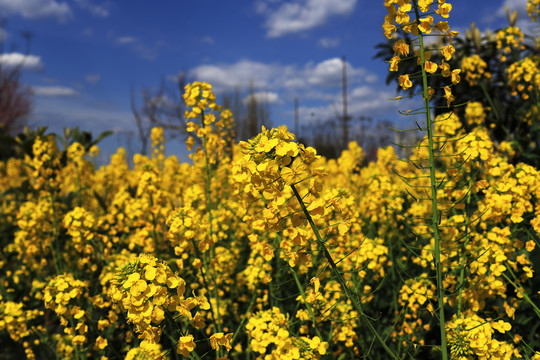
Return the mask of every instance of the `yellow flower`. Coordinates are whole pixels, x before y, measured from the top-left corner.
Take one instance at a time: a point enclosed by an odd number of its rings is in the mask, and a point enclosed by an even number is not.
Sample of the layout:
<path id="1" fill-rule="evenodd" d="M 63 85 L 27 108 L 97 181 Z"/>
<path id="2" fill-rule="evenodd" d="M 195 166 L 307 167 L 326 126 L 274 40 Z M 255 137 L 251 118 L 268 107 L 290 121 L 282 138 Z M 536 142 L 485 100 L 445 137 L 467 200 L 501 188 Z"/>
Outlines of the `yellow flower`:
<path id="1" fill-rule="evenodd" d="M 384 35 L 389 39 L 391 39 L 393 34 L 397 29 L 398 28 L 394 25 L 389 23 L 384 23 L 383 25 Z"/>
<path id="2" fill-rule="evenodd" d="M 83 345 L 86 341 L 86 337 L 83 335 L 76 335 L 76 336 L 72 338 L 72 344 L 75 345 Z"/>
<path id="3" fill-rule="evenodd" d="M 326 342 L 322 342 L 320 338 L 316 335 L 310 342 L 310 348 L 317 351 L 320 355 L 325 355 L 329 346 L 330 345 Z"/>
<path id="4" fill-rule="evenodd" d="M 99 335 L 96 339 L 94 347 L 95 350 L 101 350 L 105 349 L 108 345 L 108 341 L 100 336 Z"/>
<path id="5" fill-rule="evenodd" d="M 309 176 L 308 169 L 304 162 L 300 158 L 296 158 L 290 166 L 285 167 L 280 171 L 281 177 L 287 185 L 292 185 L 299 182 Z"/>
<path id="6" fill-rule="evenodd" d="M 445 94 L 444 96 L 447 100 L 447 106 L 450 107 L 450 105 L 455 99 L 454 95 L 453 95 L 450 87 L 449 86 L 445 86 L 444 89 Z"/>
<path id="7" fill-rule="evenodd" d="M 455 50 L 454 46 L 450 44 L 450 45 L 443 46 L 441 50 L 441 53 L 444 57 L 446 61 L 450 60 Z"/>
<path id="8" fill-rule="evenodd" d="M 435 26 L 436 30 L 442 33 L 448 33 L 450 29 L 448 23 L 449 22 L 443 21 L 439 21 Z"/>
<path id="9" fill-rule="evenodd" d="M 128 289 L 132 287 L 134 283 L 136 283 L 140 278 L 140 274 L 138 273 L 133 273 L 128 276 L 127 280 L 123 283 L 123 287 L 126 289 Z"/>
<path id="10" fill-rule="evenodd" d="M 218 333 L 216 333 L 211 336 L 210 337 L 210 342 L 212 349 L 218 349 L 218 347 L 223 346 L 228 350 L 232 348 L 230 344 L 230 342 L 232 339 L 233 334 L 231 333 L 226 334 L 226 335 L 222 332 Z"/>
<path id="11" fill-rule="evenodd" d="M 397 56 L 395 56 L 391 58 L 390 63 L 389 70 L 392 71 L 398 71 L 398 65 L 401 59 Z"/>
<path id="12" fill-rule="evenodd" d="M 139 279 L 130 287 L 130 292 L 132 296 L 137 297 L 147 289 L 148 285 L 145 280 Z"/>
<path id="13" fill-rule="evenodd" d="M 433 74 L 437 71 L 438 65 L 435 63 L 430 61 L 426 61 L 425 64 L 425 71 L 429 73 Z"/>
<path id="14" fill-rule="evenodd" d="M 439 4 L 438 8 L 436 11 L 436 13 L 445 18 L 447 18 L 449 17 L 449 13 L 452 9 L 452 5 L 448 3 L 441 3 L 443 4 Z"/>
<path id="15" fill-rule="evenodd" d="M 144 276 L 146 280 L 151 281 L 155 279 L 157 271 L 156 267 L 149 265 L 148 265 L 144 268 L 145 274 Z"/>
<path id="16" fill-rule="evenodd" d="M 425 13 L 429 11 L 430 9 L 430 7 L 433 2 L 433 0 L 419 0 L 418 3 L 418 5 L 421 11 Z"/>
<path id="17" fill-rule="evenodd" d="M 419 19 L 420 23 L 418 26 L 418 29 L 422 32 L 426 34 L 430 34 L 432 30 L 433 21 L 433 17 L 429 16 L 428 17 L 421 19 Z"/>
<path id="18" fill-rule="evenodd" d="M 184 336 L 180 337 L 177 346 L 177 353 L 187 357 L 195 348 L 196 346 L 193 335 L 186 335 L 188 336 Z"/>
<path id="19" fill-rule="evenodd" d="M 409 53 L 409 45 L 403 39 L 399 39 L 399 40 L 395 42 L 393 47 L 394 53 L 400 56 L 407 56 Z"/>
<path id="20" fill-rule="evenodd" d="M 451 80 L 454 85 L 460 82 L 460 77 L 459 75 L 461 71 L 461 69 L 453 69 L 451 73 Z"/>
<path id="21" fill-rule="evenodd" d="M 405 75 L 400 75 L 398 81 L 400 86 L 405 90 L 411 87 L 412 87 L 412 83 L 410 79 L 408 74 L 403 74 Z"/>

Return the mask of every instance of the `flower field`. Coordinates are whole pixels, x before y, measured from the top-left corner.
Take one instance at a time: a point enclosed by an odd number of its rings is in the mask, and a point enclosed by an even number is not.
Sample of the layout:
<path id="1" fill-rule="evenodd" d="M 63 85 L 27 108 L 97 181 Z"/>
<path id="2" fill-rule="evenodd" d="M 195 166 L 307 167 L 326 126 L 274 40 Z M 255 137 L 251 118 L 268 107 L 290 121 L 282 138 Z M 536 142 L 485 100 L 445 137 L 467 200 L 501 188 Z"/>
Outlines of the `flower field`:
<path id="1" fill-rule="evenodd" d="M 153 128 L 151 156 L 135 155 L 131 163 L 122 147 L 112 156 L 109 163 L 98 168 L 92 164 L 100 149 L 75 142 L 60 148 L 54 136 L 36 136 L 29 153 L 0 163 L 0 359 L 339 359 L 540 359 L 540 202 L 540 171 L 524 159 L 511 141 L 494 140 L 488 120 L 494 118 L 493 109 L 478 100 L 459 105 L 463 111 L 453 111 L 457 83 L 465 81 L 474 86 L 489 75 L 479 56 L 467 56 L 461 69 L 451 67 L 453 33 L 446 22 L 433 17 L 447 18 L 452 6 L 447 1 L 384 1 L 389 13 L 383 25 L 385 34 L 396 43 L 389 70 L 398 72 L 400 60 L 411 57 L 422 67 L 418 74 L 399 74 L 398 83 L 405 90 L 413 87 L 412 79 L 424 79 L 418 99 L 425 123 L 417 123 L 421 141 L 405 146 L 405 157 L 398 157 L 394 145 L 378 150 L 376 162 L 367 162 L 359 145 L 352 141 L 338 159 L 324 159 L 315 149 L 299 143 L 286 127 L 265 129 L 248 141 L 235 143 L 233 113 L 218 106 L 210 85 L 201 81 L 190 84 L 185 88 L 186 116 L 191 163 L 180 163 L 175 156 L 166 157 L 164 129 Z M 534 56 L 514 62 L 508 76 L 515 96 L 527 110 L 523 122 L 539 121 L 540 61 Z M 431 59 L 421 40 L 433 30 L 447 40 L 440 48 L 441 60 Z M 447 110 L 430 119 L 430 99 L 440 93 Z M 398 27 L 416 39 L 414 52 L 403 39 L 395 38 Z M 429 76 L 443 77 L 449 83 L 436 89 L 426 85 Z M 540 11 L 540 2 L 529 0 L 532 17 Z"/>

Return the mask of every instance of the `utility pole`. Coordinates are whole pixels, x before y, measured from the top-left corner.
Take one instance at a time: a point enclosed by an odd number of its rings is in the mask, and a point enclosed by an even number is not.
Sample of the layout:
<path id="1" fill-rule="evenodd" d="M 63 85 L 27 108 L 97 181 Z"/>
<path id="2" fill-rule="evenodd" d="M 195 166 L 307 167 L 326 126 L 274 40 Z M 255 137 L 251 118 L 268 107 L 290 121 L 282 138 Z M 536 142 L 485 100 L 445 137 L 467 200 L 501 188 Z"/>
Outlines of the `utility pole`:
<path id="1" fill-rule="evenodd" d="M 296 139 L 298 139 L 300 138 L 299 129 L 299 119 L 298 106 L 299 108 L 298 101 L 298 97 L 295 97 L 294 105 L 295 107 L 294 117 L 295 131 Z"/>
<path id="2" fill-rule="evenodd" d="M 343 130 L 343 149 L 347 149 L 349 140 L 348 127 L 348 123 L 349 119 L 347 105 L 347 77 L 346 70 L 347 64 L 345 54 L 342 57 L 342 88 L 343 110 L 342 122 Z"/>

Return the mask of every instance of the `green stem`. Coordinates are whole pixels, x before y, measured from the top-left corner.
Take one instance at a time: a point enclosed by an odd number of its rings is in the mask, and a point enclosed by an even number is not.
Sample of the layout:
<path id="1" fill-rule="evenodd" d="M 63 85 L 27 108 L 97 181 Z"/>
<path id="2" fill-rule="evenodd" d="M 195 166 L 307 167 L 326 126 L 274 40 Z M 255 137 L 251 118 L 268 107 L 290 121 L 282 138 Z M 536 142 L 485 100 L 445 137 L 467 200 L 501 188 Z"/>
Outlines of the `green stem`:
<path id="1" fill-rule="evenodd" d="M 54 245 L 50 243 L 51 253 L 57 276 L 62 273 L 57 256 L 61 256 L 60 246 L 59 244 L 58 223 L 57 216 L 55 206 L 55 198 L 52 193 L 49 193 L 51 204 L 52 211 L 53 233 L 54 241 L 53 239 Z"/>
<path id="2" fill-rule="evenodd" d="M 420 64 L 421 64 L 423 95 L 426 118 L 426 126 L 428 137 L 428 145 L 430 168 L 430 185 L 431 191 L 432 213 L 431 225 L 435 243 L 433 254 L 435 264 L 437 285 L 437 293 L 439 312 L 439 323 L 441 342 L 441 354 L 443 360 L 448 360 L 447 343 L 445 325 L 444 302 L 444 296 L 442 280 L 442 273 L 440 256 L 441 252 L 440 246 L 439 223 L 439 217 L 437 197 L 437 181 L 435 171 L 435 153 L 433 135 L 433 124 L 431 118 L 431 112 L 430 108 L 428 87 L 427 74 L 425 70 L 425 52 L 422 32 L 418 31 L 419 44 L 420 48 Z M 420 16 L 417 0 L 413 0 L 413 5 L 416 17 L 416 23 L 418 23 Z"/>
<path id="3" fill-rule="evenodd" d="M 471 216 L 470 211 L 470 204 L 472 188 L 472 179 L 469 179 L 468 187 L 468 191 L 466 203 L 466 212 L 467 214 L 466 219 L 465 236 L 465 240 L 462 246 L 462 257 L 460 267 L 460 274 L 458 286 L 459 286 L 458 297 L 457 316 L 460 317 L 462 305 L 462 301 L 464 278 L 465 274 L 466 256 L 466 251 L 468 243 L 469 237 L 469 228 Z M 470 173 L 472 173 L 472 163 L 470 166 Z"/>
<path id="4" fill-rule="evenodd" d="M 301 283 L 293 267 L 289 266 L 289 270 L 290 269 L 298 289 L 301 295 L 305 305 L 307 309 L 313 324 L 315 331 L 317 335 L 321 340 L 322 342 L 323 338 L 320 333 L 317 324 L 317 322 L 311 307 L 309 303 L 307 302 L 305 292 Z"/>
<path id="5" fill-rule="evenodd" d="M 209 234 L 210 240 L 212 240 L 213 234 L 213 222 L 211 188 L 211 177 L 209 160 L 208 156 L 207 141 L 206 134 L 204 134 L 202 140 L 205 159 L 206 187 L 206 193 L 208 208 Z M 222 332 L 220 310 L 220 305 L 215 267 L 211 267 L 211 271 L 213 279 L 213 294 L 216 304 L 215 308 L 216 314 L 216 322 L 217 332 Z M 211 245 L 210 252 L 211 257 L 210 261 L 205 261 L 205 267 L 207 268 L 215 257 L 215 247 Z M 204 130 L 205 127 L 204 112 L 201 112 L 201 123 Z M 221 349 L 216 350 L 216 359 L 221 353 Z"/>
<path id="6" fill-rule="evenodd" d="M 178 339 L 173 337 L 171 333 L 175 334 L 176 327 L 176 323 L 170 314 L 166 312 L 166 314 L 165 318 L 167 323 L 169 327 L 168 331 L 164 331 L 167 337 L 168 337 L 172 344 L 178 343 Z M 177 359 L 177 354 L 175 350 L 174 352 L 172 352 L 174 355 L 174 359 Z"/>
<path id="7" fill-rule="evenodd" d="M 494 114 L 498 123 L 500 123 L 500 117 L 499 113 L 492 100 L 491 97 L 487 91 L 487 90 L 484 83 L 482 81 L 480 84 L 481 90 L 482 88 L 483 93 L 488 101 L 492 110 L 492 111 Z M 503 128 L 508 134 L 508 131 L 503 127 Z"/>
<path id="8" fill-rule="evenodd" d="M 74 163 L 76 171 L 76 172 L 77 188 L 78 186 L 77 192 L 78 204 L 81 208 L 83 205 L 82 192 L 82 188 L 79 169 L 77 163 Z"/>
<path id="9" fill-rule="evenodd" d="M 193 248 L 195 252 L 195 255 L 200 259 L 202 259 L 205 264 L 205 266 L 199 268 L 204 288 L 206 289 L 210 289 L 210 286 L 208 281 L 206 278 L 205 273 L 206 273 L 208 268 L 207 268 L 206 264 L 207 262 L 206 257 L 206 253 L 202 255 L 195 241 L 192 241 Z M 212 304 L 210 304 L 211 307 L 210 312 L 210 316 L 215 327 L 217 328 L 217 322 L 215 318 L 213 309 L 212 308 Z"/>
<path id="10" fill-rule="evenodd" d="M 316 237 L 318 244 L 331 267 L 333 272 L 337 279 L 343 291 L 352 304 L 354 308 L 359 314 L 361 319 L 384 349 L 388 353 L 392 359 L 399 359 L 386 344 L 383 338 L 378 333 L 362 310 L 361 304 L 347 285 L 335 263 L 331 255 L 326 247 L 317 227 L 312 218 L 295 186 L 291 185 L 292 190 L 300 205 Z"/>
<path id="11" fill-rule="evenodd" d="M 81 359 L 80 347 L 79 345 L 75 345 L 74 347 L 75 353 L 75 359 L 77 360 Z M 76 330 L 75 322 L 72 317 L 70 317 L 69 322 L 73 331 L 73 335 L 71 336 L 77 336 L 76 333 L 75 328 Z"/>
<path id="12" fill-rule="evenodd" d="M 528 295 L 525 291 L 523 291 L 521 287 L 520 287 L 516 284 L 503 272 L 502 275 L 523 297 L 529 305 L 531 305 L 536 315 L 540 318 L 540 310 Z M 506 268 L 511 272 L 511 270 L 509 266 L 505 263 Z"/>
<path id="13" fill-rule="evenodd" d="M 232 346 L 236 338 L 240 333 L 240 330 L 247 319 L 247 318 L 251 312 L 251 309 L 257 297 L 257 292 L 254 292 L 251 299 L 249 304 L 239 324 L 235 330 L 232 338 L 230 342 Z"/>

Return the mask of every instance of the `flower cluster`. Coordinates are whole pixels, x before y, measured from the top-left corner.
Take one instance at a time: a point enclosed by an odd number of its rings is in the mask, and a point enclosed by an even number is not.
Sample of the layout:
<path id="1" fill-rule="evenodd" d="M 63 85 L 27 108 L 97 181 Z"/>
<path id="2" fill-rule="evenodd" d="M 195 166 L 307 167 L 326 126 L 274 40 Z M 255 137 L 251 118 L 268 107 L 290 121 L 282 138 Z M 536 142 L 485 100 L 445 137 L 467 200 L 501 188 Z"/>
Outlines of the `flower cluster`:
<path id="1" fill-rule="evenodd" d="M 441 41 L 439 50 L 441 55 L 440 64 L 431 60 L 431 51 L 424 51 L 423 41 L 419 38 L 419 50 L 413 51 L 418 64 L 427 74 L 435 74 L 439 72 L 443 77 L 449 78 L 453 86 L 460 81 L 460 69 L 451 69 L 448 63 L 455 51 L 452 40 L 457 35 L 456 31 L 451 31 L 447 21 L 440 20 L 435 23 L 433 12 L 443 18 L 448 18 L 453 5 L 444 0 L 438 0 L 436 8 L 432 9 L 434 5 L 434 0 L 424 0 L 417 3 L 410 0 L 401 1 L 393 0 L 385 0 L 385 6 L 388 12 L 383 25 L 384 33 L 388 39 L 392 39 L 396 33 L 399 27 L 406 33 L 410 33 L 415 36 L 421 35 L 429 35 L 434 30 L 443 38 L 446 44 Z M 393 44 L 394 55 L 390 61 L 390 71 L 398 71 L 399 62 L 411 52 L 410 46 L 403 39 L 399 39 Z M 412 82 L 409 74 L 401 74 L 397 80 L 402 89 L 406 90 L 412 87 Z M 449 84 L 444 89 L 444 96 L 447 100 L 448 107 L 455 100 Z M 411 19 L 410 14 L 416 11 L 426 17 Z M 433 88 L 428 96 L 433 96 Z"/>
<path id="2" fill-rule="evenodd" d="M 66 214 L 64 218 L 64 223 L 69 235 L 72 237 L 74 246 L 78 253 L 84 252 L 88 254 L 92 253 L 94 249 L 91 243 L 94 238 L 94 234 L 93 230 L 96 225 L 96 222 L 94 216 L 82 207 L 77 207 Z"/>
<path id="3" fill-rule="evenodd" d="M 52 137 L 43 138 L 38 136 L 33 144 L 32 149 L 33 153 L 33 157 L 26 156 L 25 160 L 33 168 L 32 179 L 34 180 L 33 185 L 36 190 L 40 189 L 47 186 L 53 188 L 57 186 L 57 169 L 60 164 L 60 160 L 58 156 L 58 149 L 56 143 Z"/>
<path id="4" fill-rule="evenodd" d="M 212 110 L 216 109 L 216 98 L 212 91 L 212 87 L 210 84 L 203 82 L 194 82 L 185 86 L 183 97 L 187 107 L 192 109 L 190 110 L 186 110 L 185 117 L 187 119 L 198 118 L 202 113 L 208 109 Z M 215 121 L 215 117 L 211 116 L 205 117 L 204 125 L 209 125 Z"/>
<path id="5" fill-rule="evenodd" d="M 154 127 L 151 131 L 151 139 L 152 157 L 156 158 L 160 158 L 160 162 L 164 160 L 165 148 L 165 136 L 163 128 L 159 127 Z"/>
<path id="6" fill-rule="evenodd" d="M 293 189 L 300 184 L 307 188 L 302 198 L 314 221 L 320 221 L 329 210 L 324 199 L 320 195 L 322 188 L 319 178 L 323 173 L 320 168 L 311 166 L 319 159 L 315 149 L 293 141 L 294 137 L 284 126 L 277 129 L 266 130 L 263 126 L 261 133 L 254 138 L 240 144 L 245 154 L 240 163 L 233 171 L 243 177 L 247 175 L 252 189 L 261 194 L 266 204 L 262 214 L 264 221 L 264 229 L 278 231 L 284 230 L 283 235 L 283 240 L 279 246 L 284 250 L 283 254 L 291 266 L 308 261 L 309 255 L 306 250 L 313 237 L 313 233 L 300 227 L 306 224 L 306 216 L 299 212 L 295 201 L 287 203 L 286 199 L 292 196 Z M 307 185 L 302 184 L 308 179 Z M 297 250 L 304 247 L 304 251 Z"/>
<path id="7" fill-rule="evenodd" d="M 528 16 L 530 16 L 532 20 L 532 21 L 536 21 L 536 20 L 540 14 L 540 0 L 527 0 L 527 10 Z"/>
<path id="8" fill-rule="evenodd" d="M 461 68 L 465 77 L 465 80 L 472 86 L 478 85 L 476 84 L 483 79 L 487 79 L 491 78 L 491 74 L 486 71 L 488 65 L 479 55 L 475 54 L 468 57 L 464 57 L 461 64 Z"/>
<path id="9" fill-rule="evenodd" d="M 250 338 L 250 346 L 253 351 L 259 354 L 256 359 L 282 359 L 286 360 L 301 359 L 319 359 L 321 355 L 325 355 L 328 348 L 328 343 L 324 342 L 317 336 L 312 338 L 306 337 L 296 337 L 290 334 L 289 327 L 289 319 L 277 308 L 275 307 L 270 310 L 257 312 L 247 321 L 246 329 Z"/>
<path id="10" fill-rule="evenodd" d="M 46 259 L 42 256 L 50 253 L 52 244 L 54 239 L 52 218 L 54 212 L 53 205 L 50 198 L 42 198 L 37 201 L 29 201 L 22 203 L 17 213 L 17 230 L 14 237 L 13 250 L 17 253 L 17 257 L 22 260 L 32 268 L 36 269 L 46 265 Z"/>
<path id="11" fill-rule="evenodd" d="M 524 59 L 514 63 L 508 68 L 508 77 L 509 83 L 513 90 L 512 95 L 515 96 L 520 95 L 524 100 L 528 100 L 533 93 L 540 90 L 540 63 L 538 58 L 528 57 Z"/>
<path id="12" fill-rule="evenodd" d="M 252 181 L 256 189 L 263 193 L 267 199 L 271 199 L 280 194 L 286 185 L 293 185 L 307 179 L 314 174 L 314 170 L 309 170 L 309 166 L 318 158 L 315 149 L 293 141 L 294 135 L 289 132 L 285 126 L 275 129 L 268 130 L 263 127 L 261 133 L 247 142 L 241 142 L 240 145 L 245 153 L 244 162 L 243 166 L 251 173 Z"/>
<path id="13" fill-rule="evenodd" d="M 496 331 L 503 334 L 511 329 L 511 325 L 507 322 L 501 320 L 495 321 L 484 319 L 475 314 L 469 314 L 460 318 L 454 318 L 451 322 L 447 323 L 448 339 L 451 354 L 452 358 L 465 360 L 474 357 L 478 359 L 498 359 L 502 360 L 509 359 L 515 356 L 519 358 L 519 351 L 511 344 L 494 339 L 494 332 Z"/>
<path id="14" fill-rule="evenodd" d="M 524 49 L 524 43 L 523 45 L 524 35 L 518 27 L 514 26 L 510 26 L 505 28 L 498 31 L 496 35 L 496 46 L 501 52 L 499 55 L 502 61 L 506 61 L 509 54 L 511 54 L 513 49 Z"/>
<path id="15" fill-rule="evenodd" d="M 172 272 L 168 266 L 160 262 L 153 256 L 142 254 L 135 259 L 130 261 L 118 269 L 114 284 L 110 291 L 111 298 L 123 308 L 127 313 L 128 322 L 133 323 L 136 331 L 142 339 L 141 348 L 150 352 L 155 352 L 159 346 L 162 329 L 162 324 L 168 311 L 172 313 L 176 312 L 181 316 L 192 319 L 191 309 L 199 305 L 203 308 L 209 309 L 207 301 L 204 297 L 184 298 L 186 284 L 184 280 Z"/>
<path id="16" fill-rule="evenodd" d="M 30 327 L 29 323 L 40 316 L 44 315 L 43 311 L 35 309 L 33 310 L 25 310 L 22 303 L 8 301 L 6 302 L 0 302 L 0 331 L 7 331 L 11 339 L 16 342 L 21 341 L 24 347 L 26 357 L 31 360 L 35 359 L 35 355 L 28 340 L 34 332 L 44 333 L 43 327 L 35 328 Z M 38 343 L 39 343 L 39 340 L 34 340 Z"/>
<path id="17" fill-rule="evenodd" d="M 472 127 L 475 126 L 484 124 L 486 115 L 484 111 L 484 108 L 481 102 L 470 102 L 466 105 L 465 114 L 465 119 L 467 124 Z"/>
<path id="18" fill-rule="evenodd" d="M 74 278 L 72 274 L 63 274 L 51 279 L 43 291 L 43 299 L 46 308 L 51 309 L 60 317 L 61 324 L 66 327 L 64 331 L 74 347 L 81 346 L 87 343 L 87 336 L 88 330 L 87 319 L 88 315 L 82 304 L 81 300 L 86 294 L 89 283 L 86 281 L 82 281 Z"/>
<path id="19" fill-rule="evenodd" d="M 442 32 L 445 36 L 454 37 L 456 34 L 450 31 L 446 22 L 440 21 L 434 25 L 434 18 L 431 16 L 427 16 L 416 21 L 411 21 L 409 14 L 412 9 L 412 0 L 385 0 L 384 4 L 389 14 L 385 16 L 385 21 L 383 27 L 386 36 L 389 40 L 397 30 L 398 25 L 407 33 L 417 34 L 420 31 L 427 34 L 431 33 L 432 28 Z M 434 12 L 444 18 L 448 18 L 453 5 L 444 0 L 438 0 L 438 5 Z M 420 0 L 418 3 L 419 10 L 423 13 L 431 13 L 434 0 Z"/>

